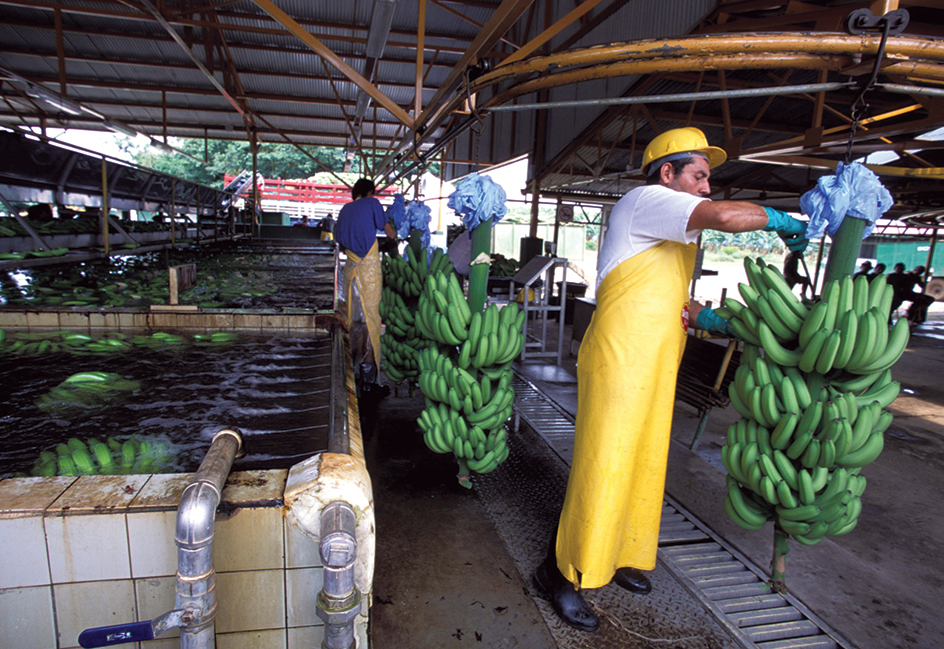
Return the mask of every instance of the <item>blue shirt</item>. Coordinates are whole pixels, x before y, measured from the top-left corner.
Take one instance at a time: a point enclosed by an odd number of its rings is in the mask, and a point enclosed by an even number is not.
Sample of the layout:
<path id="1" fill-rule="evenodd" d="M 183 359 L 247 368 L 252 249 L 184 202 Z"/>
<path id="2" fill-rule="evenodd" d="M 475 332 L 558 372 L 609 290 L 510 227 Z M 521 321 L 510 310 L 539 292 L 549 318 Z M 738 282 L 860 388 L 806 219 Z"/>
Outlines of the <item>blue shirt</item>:
<path id="1" fill-rule="evenodd" d="M 377 232 L 383 230 L 388 221 L 381 203 L 374 197 L 364 197 L 345 205 L 340 210 L 334 232 L 335 238 L 345 249 L 360 257 L 367 254 L 376 241 Z"/>

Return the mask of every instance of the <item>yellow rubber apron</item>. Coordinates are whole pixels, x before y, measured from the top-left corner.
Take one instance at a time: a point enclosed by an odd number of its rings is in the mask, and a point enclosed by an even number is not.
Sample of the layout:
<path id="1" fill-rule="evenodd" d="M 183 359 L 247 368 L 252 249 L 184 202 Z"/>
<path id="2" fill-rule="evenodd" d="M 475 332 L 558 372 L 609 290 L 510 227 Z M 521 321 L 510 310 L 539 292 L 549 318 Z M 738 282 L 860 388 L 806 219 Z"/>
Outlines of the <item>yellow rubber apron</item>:
<path id="1" fill-rule="evenodd" d="M 580 588 L 599 588 L 609 583 L 620 566 L 651 571 L 655 566 L 677 375 L 686 339 L 688 291 L 698 247 L 672 242 L 664 242 L 620 264 L 605 277 L 597 293 L 597 307 L 578 354 L 578 407 L 573 461 L 558 530 L 556 550 L 558 566 L 566 578 Z"/>
<path id="2" fill-rule="evenodd" d="M 348 331 L 357 317 L 361 314 L 367 327 L 374 361 L 379 370 L 380 364 L 380 345 L 381 323 L 379 308 L 382 292 L 382 278 L 381 261 L 376 241 L 366 255 L 362 259 L 350 251 L 346 251 L 347 260 L 345 264 L 342 279 L 342 291 L 343 301 L 339 300 L 339 308 L 346 319 Z"/>

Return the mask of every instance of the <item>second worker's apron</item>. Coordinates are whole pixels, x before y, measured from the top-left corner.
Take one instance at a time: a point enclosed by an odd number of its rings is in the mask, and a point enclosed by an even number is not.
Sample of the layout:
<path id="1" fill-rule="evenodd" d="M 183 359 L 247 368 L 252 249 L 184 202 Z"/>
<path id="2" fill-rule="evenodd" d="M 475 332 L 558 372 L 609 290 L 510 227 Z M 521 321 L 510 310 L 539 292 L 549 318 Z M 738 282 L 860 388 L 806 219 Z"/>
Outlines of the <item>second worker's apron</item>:
<path id="1" fill-rule="evenodd" d="M 379 308 L 382 292 L 382 278 L 381 261 L 376 241 L 366 255 L 362 259 L 350 251 L 346 251 L 347 260 L 343 270 L 341 292 L 339 298 L 339 308 L 346 319 L 349 331 L 353 323 L 362 319 L 366 323 L 374 364 L 380 369 L 380 345 L 381 323 Z M 368 359 L 354 359 L 355 365 L 364 362 L 368 362 Z"/>
<path id="2" fill-rule="evenodd" d="M 579 588 L 599 588 L 609 583 L 619 567 L 652 570 L 655 566 L 677 376 L 687 334 L 688 292 L 698 247 L 666 241 L 621 263 L 605 277 L 597 293 L 597 305 L 578 354 L 578 407 L 573 461 L 558 529 L 556 548 L 558 566 L 565 577 Z"/>

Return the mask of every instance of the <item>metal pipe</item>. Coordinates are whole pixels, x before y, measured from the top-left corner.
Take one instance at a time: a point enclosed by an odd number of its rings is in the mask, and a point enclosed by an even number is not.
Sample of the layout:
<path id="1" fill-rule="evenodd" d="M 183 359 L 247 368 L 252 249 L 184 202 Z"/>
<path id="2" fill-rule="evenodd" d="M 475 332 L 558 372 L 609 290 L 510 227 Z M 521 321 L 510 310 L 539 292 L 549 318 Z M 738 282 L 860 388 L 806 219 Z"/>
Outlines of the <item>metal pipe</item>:
<path id="1" fill-rule="evenodd" d="M 354 620 L 360 611 L 361 598 L 354 582 L 354 564 L 357 552 L 357 546 L 355 533 L 356 515 L 350 504 L 339 500 L 327 504 L 320 514 L 320 554 L 323 565 L 323 587 L 318 597 L 316 614 L 325 622 L 324 639 L 322 645 L 323 649 L 351 649 L 355 647 Z"/>
<path id="2" fill-rule="evenodd" d="M 178 561 L 174 609 L 187 611 L 181 631 L 180 649 L 212 649 L 215 645 L 215 618 L 217 611 L 215 584 L 215 572 L 212 560 L 212 546 L 216 508 L 219 504 L 221 492 L 236 457 L 242 447 L 242 433 L 233 429 L 222 429 L 214 436 L 209 449 L 193 480 L 184 491 L 178 506 L 175 537 Z"/>
<path id="3" fill-rule="evenodd" d="M 762 88 L 755 88 L 721 91 L 708 91 L 689 93 L 680 93 L 580 100 L 494 106 L 486 110 L 490 112 L 504 112 L 524 110 L 534 110 L 567 107 L 623 105 L 623 104 L 680 102 L 685 101 L 750 97 L 833 91 L 855 87 L 855 82 L 836 82 Z"/>
<path id="4" fill-rule="evenodd" d="M 883 83 L 875 85 L 877 88 L 888 92 L 901 94 L 918 95 L 937 97 L 944 97 L 944 89 L 934 88 L 929 87 L 899 84 Z"/>

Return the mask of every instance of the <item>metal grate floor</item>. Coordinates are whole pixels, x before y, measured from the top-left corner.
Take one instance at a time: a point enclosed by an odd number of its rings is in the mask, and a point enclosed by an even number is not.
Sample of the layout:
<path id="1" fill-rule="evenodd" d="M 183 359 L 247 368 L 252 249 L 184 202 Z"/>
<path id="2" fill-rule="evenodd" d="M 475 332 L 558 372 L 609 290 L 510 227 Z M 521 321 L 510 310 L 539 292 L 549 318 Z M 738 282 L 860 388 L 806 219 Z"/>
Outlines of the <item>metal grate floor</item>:
<path id="1" fill-rule="evenodd" d="M 761 569 L 715 534 L 670 497 L 666 495 L 660 529 L 659 560 L 705 607 L 727 631 L 745 647 L 764 649 L 848 649 L 848 645 L 820 619 L 795 598 L 771 593 L 766 588 L 767 576 Z M 570 466 L 572 460 L 574 429 L 573 417 L 544 394 L 540 389 L 516 372 L 513 381 L 515 392 L 515 430 L 522 420 L 548 443 L 551 448 Z"/>

